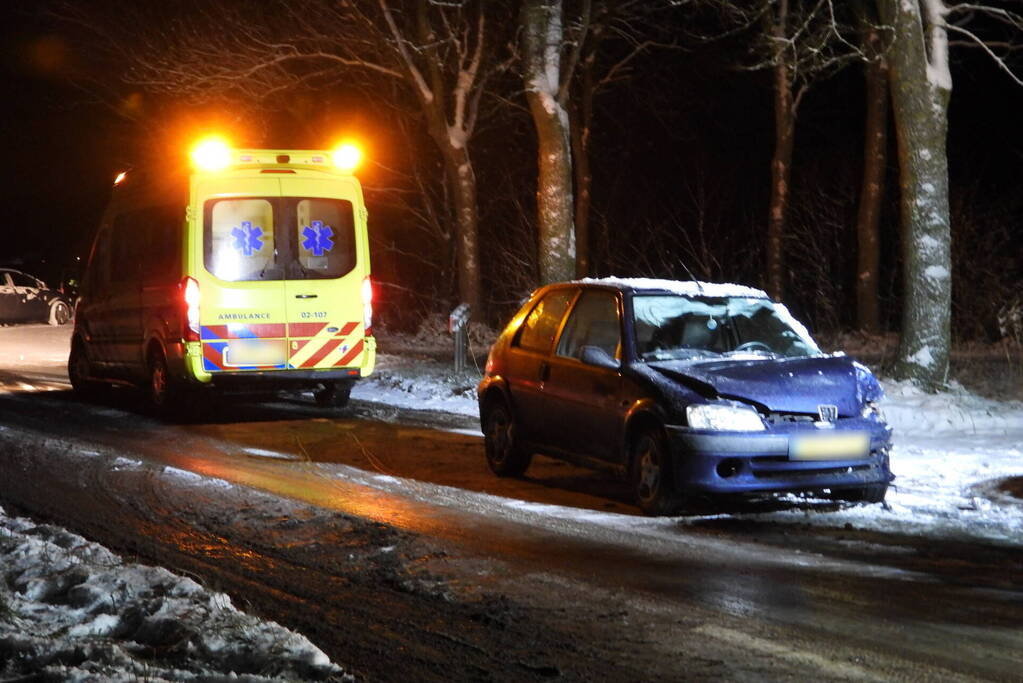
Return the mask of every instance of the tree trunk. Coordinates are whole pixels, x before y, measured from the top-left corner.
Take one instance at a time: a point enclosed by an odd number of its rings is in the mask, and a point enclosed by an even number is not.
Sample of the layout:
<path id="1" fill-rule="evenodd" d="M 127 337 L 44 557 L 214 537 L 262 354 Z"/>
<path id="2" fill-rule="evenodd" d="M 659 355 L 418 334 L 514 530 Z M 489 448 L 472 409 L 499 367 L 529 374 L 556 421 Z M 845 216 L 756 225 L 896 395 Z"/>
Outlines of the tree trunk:
<path id="1" fill-rule="evenodd" d="M 771 166 L 772 180 L 766 250 L 766 289 L 773 298 L 780 300 L 784 293 L 784 254 L 783 245 L 788 207 L 790 177 L 794 138 L 795 116 L 791 83 L 791 67 L 786 47 L 787 0 L 781 0 L 776 15 L 772 17 L 770 29 L 774 38 L 775 49 L 773 70 L 774 80 L 775 145 Z"/>
<path id="2" fill-rule="evenodd" d="M 881 203 L 884 192 L 884 183 L 887 159 L 888 75 L 879 31 L 864 20 L 865 29 L 864 46 L 866 52 L 872 59 L 865 65 L 866 100 L 863 173 L 857 220 L 858 253 L 856 298 L 857 302 L 857 328 L 874 334 L 880 330 L 880 307 L 878 297 L 879 265 L 879 232 Z"/>
<path id="3" fill-rule="evenodd" d="M 458 280 L 458 291 L 460 302 L 470 304 L 472 317 L 479 319 L 480 281 L 477 194 L 476 178 L 468 150 L 465 146 L 456 146 L 448 143 L 443 146 L 443 156 L 447 175 L 452 189 L 455 211 L 455 246 Z"/>
<path id="4" fill-rule="evenodd" d="M 539 275 L 542 284 L 575 277 L 575 237 L 573 223 L 572 163 L 570 150 L 568 114 L 558 96 L 560 88 L 560 50 L 563 40 L 561 0 L 527 0 L 522 9 L 521 22 L 524 34 L 524 72 L 526 92 L 537 134 L 538 156 L 538 178 L 537 201 L 539 241 Z"/>
<path id="5" fill-rule="evenodd" d="M 588 49 L 579 65 L 580 72 L 578 80 L 579 86 L 575 101 L 575 106 L 571 108 L 571 126 L 570 130 L 573 156 L 573 168 L 575 179 L 575 210 L 574 219 L 576 243 L 576 276 L 580 278 L 589 276 L 591 272 L 590 253 L 590 219 L 592 176 L 589 160 L 590 139 L 593 121 L 593 105 L 595 94 L 593 71 L 595 59 L 595 49 Z"/>
<path id="6" fill-rule="evenodd" d="M 901 341 L 896 372 L 901 377 L 933 390 L 946 381 L 949 363 L 951 303 L 951 238 L 949 214 L 947 157 L 946 152 L 947 108 L 952 86 L 948 68 L 947 40 L 942 18 L 943 4 L 938 0 L 879 0 L 884 18 L 894 29 L 895 40 L 890 51 L 891 89 L 900 170 L 901 216 L 904 239 L 904 298 Z M 928 33 L 925 38 L 923 12 L 928 19 Z"/>
<path id="7" fill-rule="evenodd" d="M 576 276 L 582 278 L 591 274 L 589 236 L 592 176 L 589 163 L 589 140 L 592 116 L 589 110 L 592 106 L 592 92 L 588 92 L 589 101 L 580 102 L 579 111 L 572 119 L 570 128 L 573 154 L 573 167 L 575 179 L 575 212 L 574 216 L 576 255 Z M 579 97 L 586 98 L 587 94 L 584 90 Z"/>

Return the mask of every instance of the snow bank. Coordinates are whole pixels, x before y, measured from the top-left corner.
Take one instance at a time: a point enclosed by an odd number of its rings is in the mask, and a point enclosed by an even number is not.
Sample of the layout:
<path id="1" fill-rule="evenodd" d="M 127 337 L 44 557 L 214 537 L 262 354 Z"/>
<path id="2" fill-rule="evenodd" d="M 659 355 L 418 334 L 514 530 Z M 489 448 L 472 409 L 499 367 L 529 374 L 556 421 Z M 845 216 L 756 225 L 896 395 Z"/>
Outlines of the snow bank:
<path id="1" fill-rule="evenodd" d="M 125 562 L 105 548 L 58 527 L 37 524 L 28 519 L 8 517 L 0 507 L 0 564 L 4 569 L 0 582 L 0 678 L 14 678 L 29 673 L 47 680 L 78 681 L 124 680 L 167 681 L 228 681 L 319 680 L 345 678 L 344 671 L 304 637 L 273 622 L 264 621 L 236 610 L 227 595 L 208 591 L 192 580 L 162 569 Z"/>

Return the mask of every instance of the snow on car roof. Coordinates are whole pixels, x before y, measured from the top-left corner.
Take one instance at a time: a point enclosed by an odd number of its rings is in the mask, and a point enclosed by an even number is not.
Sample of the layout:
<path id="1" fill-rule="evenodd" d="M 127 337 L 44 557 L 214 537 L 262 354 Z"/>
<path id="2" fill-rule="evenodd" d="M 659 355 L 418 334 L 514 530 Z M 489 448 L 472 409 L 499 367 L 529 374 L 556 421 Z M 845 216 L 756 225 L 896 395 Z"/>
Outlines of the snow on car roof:
<path id="1" fill-rule="evenodd" d="M 730 283 L 713 283 L 693 281 L 684 281 L 649 278 L 621 278 L 612 276 L 603 278 L 586 278 L 578 281 L 583 283 L 594 284 L 603 284 L 637 290 L 662 290 L 689 296 L 736 297 L 769 298 L 767 294 L 762 290 L 743 285 Z"/>

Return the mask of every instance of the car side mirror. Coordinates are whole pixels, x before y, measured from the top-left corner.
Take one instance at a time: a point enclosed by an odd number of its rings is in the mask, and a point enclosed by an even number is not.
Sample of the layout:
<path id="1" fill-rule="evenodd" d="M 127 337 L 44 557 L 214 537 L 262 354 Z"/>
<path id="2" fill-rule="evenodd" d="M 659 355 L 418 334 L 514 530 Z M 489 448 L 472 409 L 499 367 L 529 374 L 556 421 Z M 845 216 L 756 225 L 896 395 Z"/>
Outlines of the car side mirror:
<path id="1" fill-rule="evenodd" d="M 592 345 L 586 345 L 581 348 L 580 360 L 585 364 L 607 369 L 618 370 L 621 364 L 601 347 Z"/>

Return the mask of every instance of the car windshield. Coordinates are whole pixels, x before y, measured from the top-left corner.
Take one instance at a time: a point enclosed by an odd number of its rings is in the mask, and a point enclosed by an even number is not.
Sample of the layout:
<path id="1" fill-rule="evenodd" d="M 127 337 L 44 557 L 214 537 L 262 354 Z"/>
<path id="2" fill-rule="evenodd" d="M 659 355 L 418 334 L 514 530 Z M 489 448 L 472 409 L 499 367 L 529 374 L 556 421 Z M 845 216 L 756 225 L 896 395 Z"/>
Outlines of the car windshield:
<path id="1" fill-rule="evenodd" d="M 819 354 L 820 350 L 805 328 L 795 320 L 784 306 L 763 298 L 735 297 L 694 297 L 670 294 L 634 295 L 632 302 L 637 351 L 642 360 L 668 360 L 716 357 L 748 353 L 770 357 L 799 357 Z"/>

